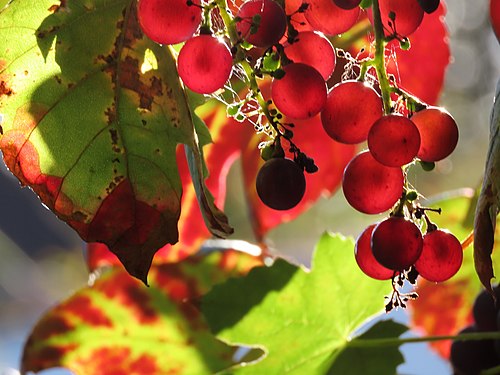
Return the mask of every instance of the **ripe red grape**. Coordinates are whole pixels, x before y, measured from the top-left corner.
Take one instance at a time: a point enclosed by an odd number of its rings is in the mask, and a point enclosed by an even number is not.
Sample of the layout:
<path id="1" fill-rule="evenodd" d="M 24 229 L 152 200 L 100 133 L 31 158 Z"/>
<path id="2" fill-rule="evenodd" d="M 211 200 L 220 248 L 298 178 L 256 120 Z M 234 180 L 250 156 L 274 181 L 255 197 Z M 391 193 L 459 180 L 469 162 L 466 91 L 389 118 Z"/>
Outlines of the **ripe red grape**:
<path id="1" fill-rule="evenodd" d="M 453 340 L 450 351 L 450 361 L 453 367 L 455 374 L 480 374 L 483 370 L 499 365 L 499 360 L 495 353 L 493 340 L 469 340 L 465 341 Z M 468 326 L 460 331 L 459 334 L 468 333 L 474 333 L 478 332 L 475 326 Z"/>
<path id="2" fill-rule="evenodd" d="M 339 7 L 343 9 L 349 10 L 358 7 L 361 2 L 361 0 L 333 0 L 335 4 Z"/>
<path id="3" fill-rule="evenodd" d="M 420 146 L 420 137 L 418 129 L 412 121 L 405 117 L 398 115 L 386 115 L 377 120 L 370 129 L 368 136 L 368 146 L 373 157 L 382 164 L 392 167 L 399 167 L 411 162 L 416 156 Z"/>
<path id="4" fill-rule="evenodd" d="M 327 90 L 325 81 L 319 72 L 311 66 L 301 63 L 292 63 L 283 68 L 285 75 L 280 79 L 273 79 L 271 87 L 271 96 L 276 107 L 285 115 L 291 118 L 298 119 L 304 119 L 312 117 L 322 110 L 326 101 Z"/>
<path id="5" fill-rule="evenodd" d="M 451 115 L 442 108 L 434 107 L 430 107 L 414 114 L 411 119 L 418 129 L 420 134 L 421 140 L 420 148 L 417 155 L 422 161 L 433 162 L 441 160 L 450 155 L 457 145 L 459 134 L 457 124 Z"/>
<path id="6" fill-rule="evenodd" d="M 285 45 L 284 50 L 287 57 L 295 63 L 303 63 L 311 66 L 320 72 L 324 79 L 326 80 L 330 77 L 334 70 L 336 62 L 336 56 L 335 51 L 330 41 L 326 37 L 316 32 L 308 31 L 298 33 L 295 43 Z"/>
<path id="7" fill-rule="evenodd" d="M 472 308 L 472 312 L 476 326 L 478 331 L 489 332 L 498 330 L 497 323 L 497 316 L 499 309 L 495 304 L 493 298 L 488 291 L 483 289 L 477 296 L 475 300 Z M 495 296 L 496 294 L 497 302 L 500 298 L 500 288 L 497 286 L 493 288 Z"/>
<path id="8" fill-rule="evenodd" d="M 437 10 L 438 6 L 439 8 L 440 0 L 418 0 L 419 3 L 422 8 L 426 13 L 430 14 Z"/>
<path id="9" fill-rule="evenodd" d="M 138 18 L 142 31 L 152 40 L 161 44 L 175 44 L 185 41 L 194 35 L 201 22 L 201 15 L 200 0 L 192 0 L 193 5 L 188 5 L 186 0 L 139 0 L 137 10 Z"/>
<path id="10" fill-rule="evenodd" d="M 390 23 L 395 24 L 396 32 L 402 36 L 407 36 L 414 32 L 422 22 L 423 18 L 424 12 L 418 1 L 419 0 L 380 0 L 379 3 L 382 22 L 386 30 L 386 34 L 391 34 L 393 28 L 390 27 Z M 389 18 L 392 12 L 395 16 L 395 20 L 393 21 Z"/>
<path id="11" fill-rule="evenodd" d="M 381 222 L 374 228 L 371 239 L 371 244 L 374 257 L 380 264 L 387 268 L 397 271 L 401 271 L 410 267 L 416 262 L 422 252 L 423 242 L 422 235 L 419 228 L 412 222 L 400 216 L 392 216 Z"/>
<path id="12" fill-rule="evenodd" d="M 344 81 L 334 86 L 328 94 L 327 100 L 324 108 L 321 114 L 321 119 L 324 129 L 330 137 L 339 142 L 349 144 L 354 144 L 362 142 L 366 140 L 370 129 L 374 122 L 382 116 L 383 112 L 383 106 L 381 98 L 373 88 L 359 81 Z"/>
<path id="13" fill-rule="evenodd" d="M 449 279 L 458 272 L 461 266 L 463 258 L 463 251 L 459 240 L 452 233 L 442 230 L 437 229 L 427 233 L 423 238 L 423 250 L 418 260 L 416 261 L 415 266 L 420 275 L 425 279 L 432 282 L 441 282 Z"/>
<path id="14" fill-rule="evenodd" d="M 493 30 L 498 40 L 500 41 L 500 0 L 490 0 L 490 18 Z"/>
<path id="15" fill-rule="evenodd" d="M 368 214 L 377 214 L 389 210 L 398 200 L 402 196 L 404 179 L 401 168 L 388 167 L 383 165 L 376 161 L 368 151 L 364 151 L 353 158 L 345 168 L 343 177 L 342 186 L 345 197 L 349 204 L 358 211 Z"/>
<path id="16" fill-rule="evenodd" d="M 358 238 L 355 245 L 355 259 L 360 269 L 368 276 L 375 279 L 382 280 L 391 279 L 395 272 L 383 266 L 377 261 L 373 255 L 371 245 L 371 236 L 376 224 L 374 224 L 367 227 Z"/>
<path id="17" fill-rule="evenodd" d="M 360 9 L 357 7 L 350 10 L 346 10 L 339 7 L 331 0 L 307 0 L 308 7 L 304 14 L 310 25 L 316 30 L 328 35 L 335 35 L 343 33 L 351 28 L 356 22 L 358 18 Z"/>
<path id="18" fill-rule="evenodd" d="M 237 16 L 239 20 L 236 24 L 236 29 L 243 39 L 255 46 L 265 48 L 275 44 L 279 42 L 285 32 L 287 23 L 285 11 L 278 3 L 273 0 L 251 0 L 244 3 L 238 11 Z"/>
<path id="19" fill-rule="evenodd" d="M 178 72 L 185 85 L 195 92 L 203 94 L 209 94 L 223 87 L 225 83 L 230 77 L 232 69 L 232 56 L 227 46 L 218 39 L 210 35 L 200 35 L 187 41 L 181 49 L 178 58 Z"/>
<path id="20" fill-rule="evenodd" d="M 291 159 L 283 158 L 272 158 L 265 162 L 259 171 L 256 180 L 256 189 L 259 197 L 265 205 L 276 210 L 287 210 L 292 208 L 298 204 L 304 195 L 305 191 L 306 183 L 303 171 L 301 167 Z"/>

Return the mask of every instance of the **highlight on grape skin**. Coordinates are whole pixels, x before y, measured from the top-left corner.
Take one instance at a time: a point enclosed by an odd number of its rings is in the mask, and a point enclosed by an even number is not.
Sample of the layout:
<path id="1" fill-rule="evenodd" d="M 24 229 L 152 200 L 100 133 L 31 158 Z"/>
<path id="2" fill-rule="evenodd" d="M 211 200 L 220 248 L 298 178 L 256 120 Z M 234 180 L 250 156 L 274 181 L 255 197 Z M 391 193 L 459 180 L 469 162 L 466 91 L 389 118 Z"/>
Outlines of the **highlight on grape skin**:
<path id="1" fill-rule="evenodd" d="M 182 47 L 178 57 L 178 73 L 185 85 L 193 91 L 202 94 L 210 94 L 223 87 L 230 77 L 232 69 L 232 56 L 227 46 L 217 38 L 209 35 L 200 35 L 187 41 Z"/>
<path id="2" fill-rule="evenodd" d="M 152 40 L 158 43 L 170 45 L 186 41 L 194 35 L 198 28 L 201 22 L 202 11 L 200 7 L 200 0 L 192 0 L 193 5 L 188 5 L 186 0 L 139 0 L 137 8 L 137 12 L 139 23 L 143 32 Z"/>

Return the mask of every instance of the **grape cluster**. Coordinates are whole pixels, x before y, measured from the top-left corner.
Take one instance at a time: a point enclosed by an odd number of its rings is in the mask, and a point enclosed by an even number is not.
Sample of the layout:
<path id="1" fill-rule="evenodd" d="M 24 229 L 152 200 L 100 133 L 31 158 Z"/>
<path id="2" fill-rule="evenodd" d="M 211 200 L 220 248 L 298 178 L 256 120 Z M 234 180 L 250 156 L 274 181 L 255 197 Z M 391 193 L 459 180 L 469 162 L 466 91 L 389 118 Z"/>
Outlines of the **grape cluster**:
<path id="1" fill-rule="evenodd" d="M 479 374 L 484 370 L 489 369 L 493 367 L 500 366 L 500 340 L 486 339 L 481 340 L 453 340 L 450 352 L 450 361 L 453 367 L 455 375 L 472 375 Z M 458 334 L 489 332 L 500 331 L 500 309 L 498 303 L 500 299 L 500 289 L 497 285 L 493 290 L 496 298 L 496 302 L 490 294 L 484 290 L 477 296 L 474 302 L 472 312 L 474 323 L 461 330 Z"/>

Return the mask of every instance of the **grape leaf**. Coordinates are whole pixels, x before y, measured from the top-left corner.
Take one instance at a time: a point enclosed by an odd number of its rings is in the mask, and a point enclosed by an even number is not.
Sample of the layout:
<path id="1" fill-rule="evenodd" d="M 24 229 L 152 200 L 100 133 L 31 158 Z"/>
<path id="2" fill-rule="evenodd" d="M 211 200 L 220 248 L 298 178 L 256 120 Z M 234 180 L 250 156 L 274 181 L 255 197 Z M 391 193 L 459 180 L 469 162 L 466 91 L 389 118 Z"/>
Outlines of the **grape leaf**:
<path id="1" fill-rule="evenodd" d="M 500 200 L 500 81 L 498 81 L 495 99 L 490 120 L 490 139 L 482 187 L 477 204 L 474 225 L 474 262 L 477 273 L 481 282 L 489 292 L 493 295 L 491 284 L 491 280 L 494 276 L 493 264 L 491 258 L 494 242 L 496 222 L 496 218 L 499 212 Z"/>
<path id="2" fill-rule="evenodd" d="M 103 242 L 112 249 L 131 274 L 146 282 L 147 272 L 154 254 L 161 246 L 178 241 L 177 223 L 180 213 L 181 184 L 175 161 L 177 143 L 185 143 L 198 161 L 191 169 L 198 187 L 198 197 L 203 203 L 202 210 L 215 234 L 224 235 L 231 231 L 222 213 L 216 209 L 204 186 L 199 147 L 193 124 L 198 121 L 191 112 L 177 75 L 174 59 L 169 50 L 152 42 L 142 35 L 136 19 L 135 1 L 119 0 L 112 2 L 96 0 L 86 2 L 45 0 L 34 2 L 24 0 L 12 2 L 0 12 L 0 36 L 4 42 L 0 51 L 0 107 L 4 115 L 0 145 L 6 164 L 22 183 L 31 187 L 46 205 L 78 232 L 83 239 L 90 242 Z M 157 64 L 145 64 L 154 58 Z"/>
<path id="3" fill-rule="evenodd" d="M 153 265 L 150 274 L 151 286 L 148 288 L 128 275 L 121 267 L 114 267 L 107 271 L 90 286 L 82 289 L 46 313 L 35 326 L 25 345 L 22 361 L 22 371 L 39 371 L 53 367 L 66 367 L 76 374 L 89 375 L 106 373 L 175 374 L 193 374 L 214 373 L 231 365 L 234 349 L 218 341 L 211 335 L 203 318 L 196 306 L 198 298 L 209 290 L 213 284 L 221 282 L 231 276 L 242 275 L 255 265 L 261 264 L 259 260 L 246 254 L 233 251 L 211 253 L 206 256 L 191 257 L 175 264 Z"/>
<path id="4" fill-rule="evenodd" d="M 255 267 L 247 276 L 215 286 L 202 300 L 202 311 L 214 333 L 225 342 L 264 349 L 267 355 L 256 363 L 249 363 L 237 368 L 238 372 L 262 374 L 287 373 L 313 374 L 319 369 L 328 369 L 346 346 L 357 328 L 367 319 L 381 310 L 385 304 L 381 296 L 391 290 L 391 284 L 369 279 L 356 266 L 353 254 L 354 241 L 337 235 L 325 234 L 317 244 L 311 272 L 278 258 L 271 267 Z"/>

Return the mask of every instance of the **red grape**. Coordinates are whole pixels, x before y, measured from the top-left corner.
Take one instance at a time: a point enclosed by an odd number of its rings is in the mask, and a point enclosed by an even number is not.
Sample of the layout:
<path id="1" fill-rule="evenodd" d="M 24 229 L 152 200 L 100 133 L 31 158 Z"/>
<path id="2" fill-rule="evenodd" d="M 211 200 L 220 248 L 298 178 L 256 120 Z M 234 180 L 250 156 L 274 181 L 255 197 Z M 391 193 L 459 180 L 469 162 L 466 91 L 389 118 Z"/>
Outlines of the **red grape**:
<path id="1" fill-rule="evenodd" d="M 430 14 L 437 10 L 438 6 L 439 8 L 440 0 L 418 0 L 419 3 L 422 8 L 426 13 Z"/>
<path id="2" fill-rule="evenodd" d="M 383 112 L 382 110 L 383 106 L 381 98 L 373 88 L 359 81 L 344 81 L 334 86 L 328 94 L 327 100 L 324 108 L 321 114 L 321 119 L 324 129 L 330 137 L 339 142 L 347 144 L 354 144 L 362 142 L 366 140 L 370 129 L 374 122 L 382 116 Z"/>
<path id="3" fill-rule="evenodd" d="M 185 41 L 194 35 L 201 22 L 201 15 L 200 0 L 193 0 L 193 5 L 188 5 L 186 0 L 139 0 L 137 10 L 138 18 L 142 31 L 152 40 L 161 44 L 175 44 Z"/>
<path id="4" fill-rule="evenodd" d="M 492 26 L 493 29 L 498 40 L 500 41 L 500 0 L 490 0 L 490 18 Z"/>
<path id="5" fill-rule="evenodd" d="M 368 276 L 375 279 L 382 280 L 391 279 L 394 274 L 394 271 L 382 266 L 373 256 L 371 245 L 371 236 L 376 224 L 368 226 L 358 238 L 355 247 L 355 259 L 360 269 Z"/>
<path id="6" fill-rule="evenodd" d="M 305 191 L 306 183 L 303 171 L 293 160 L 285 158 L 272 158 L 265 162 L 259 171 L 256 180 L 256 189 L 259 197 L 265 205 L 276 210 L 287 210 L 292 208 L 298 204 L 304 195 Z"/>
<path id="7" fill-rule="evenodd" d="M 210 35 L 200 35 L 187 41 L 181 49 L 178 58 L 178 72 L 185 85 L 195 92 L 203 94 L 209 94 L 223 87 L 225 83 L 230 77 L 232 69 L 232 56 L 227 46 L 218 39 Z"/>
<path id="8" fill-rule="evenodd" d="M 441 282 L 449 279 L 458 272 L 461 266 L 463 258 L 463 251 L 460 242 L 454 235 L 449 232 L 441 230 L 434 230 L 427 233 L 423 238 L 423 250 L 418 260 L 416 261 L 415 266 L 420 275 L 425 279 L 432 282 Z"/>
<path id="9" fill-rule="evenodd" d="M 393 216 L 381 222 L 374 228 L 371 239 L 371 244 L 374 257 L 379 263 L 387 268 L 397 271 L 401 271 L 410 267 L 416 262 L 422 252 L 423 242 L 422 235 L 419 228 L 412 222 L 400 216 Z"/>
<path id="10" fill-rule="evenodd" d="M 399 167 L 409 163 L 415 158 L 420 146 L 420 136 L 417 128 L 412 121 L 405 117 L 398 115 L 388 115 L 382 117 L 374 123 L 369 132 L 368 137 L 368 146 L 373 157 L 379 162 L 387 166 L 394 167 Z"/>
<path id="11" fill-rule="evenodd" d="M 343 9 L 349 10 L 358 7 L 361 2 L 361 0 L 333 0 L 335 4 L 339 7 Z"/>
<path id="12" fill-rule="evenodd" d="M 280 79 L 273 79 L 271 87 L 271 96 L 276 107 L 286 116 L 296 119 L 304 119 L 312 117 L 322 110 L 326 101 L 327 90 L 325 81 L 319 72 L 311 66 L 301 63 L 291 63 L 283 68 L 285 75 Z"/>
<path id="13" fill-rule="evenodd" d="M 396 32 L 402 36 L 407 36 L 414 32 L 422 22 L 423 18 L 424 12 L 418 1 L 419 0 L 380 0 L 379 3 L 382 22 L 386 30 L 386 34 L 392 34 L 393 28 L 390 27 L 390 23 L 395 24 Z M 391 11 L 395 16 L 395 21 L 390 20 L 390 15 Z"/>
<path id="14" fill-rule="evenodd" d="M 285 11 L 278 3 L 273 0 L 251 0 L 244 3 L 238 11 L 237 16 L 239 19 L 236 25 L 236 29 L 243 39 L 255 46 L 264 48 L 278 43 L 284 34 L 286 29 L 287 21 Z M 256 26 L 255 22 L 260 16 L 260 20 Z"/>
<path id="15" fill-rule="evenodd" d="M 340 34 L 350 29 L 356 22 L 358 18 L 360 9 L 357 7 L 350 10 L 346 10 L 339 7 L 331 0 L 307 0 L 308 7 L 304 14 L 307 20 L 314 29 L 328 35 L 335 35 Z"/>
<path id="16" fill-rule="evenodd" d="M 420 134 L 421 140 L 420 148 L 417 155 L 422 161 L 431 162 L 442 160 L 453 152 L 458 142 L 459 134 L 457 124 L 451 115 L 442 108 L 434 107 L 430 107 L 414 114 L 411 119 L 418 129 Z"/>
<path id="17" fill-rule="evenodd" d="M 383 165 L 376 161 L 368 151 L 364 151 L 353 158 L 345 168 L 343 177 L 342 186 L 345 197 L 349 204 L 358 211 L 368 214 L 377 214 L 386 211 L 392 207 L 402 195 L 404 179 L 401 168 L 388 167 Z"/>
<path id="18" fill-rule="evenodd" d="M 295 43 L 285 45 L 284 50 L 287 57 L 294 62 L 307 64 L 313 67 L 319 71 L 325 80 L 326 80 L 330 77 L 334 70 L 336 62 L 336 56 L 335 51 L 330 41 L 326 37 L 316 32 L 308 31 L 298 33 Z"/>

